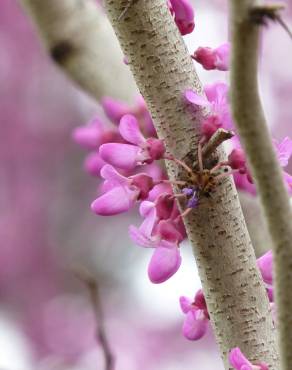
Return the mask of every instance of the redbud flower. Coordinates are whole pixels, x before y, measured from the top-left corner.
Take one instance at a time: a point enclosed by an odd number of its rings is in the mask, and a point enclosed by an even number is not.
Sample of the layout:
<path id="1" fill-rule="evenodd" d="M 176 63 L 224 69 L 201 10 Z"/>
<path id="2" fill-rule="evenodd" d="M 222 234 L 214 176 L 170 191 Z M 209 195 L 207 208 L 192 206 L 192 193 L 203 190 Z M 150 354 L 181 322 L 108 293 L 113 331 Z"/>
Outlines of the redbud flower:
<path id="1" fill-rule="evenodd" d="M 182 330 L 185 337 L 190 340 L 197 340 L 201 338 L 206 332 L 208 326 L 209 316 L 204 296 L 202 290 L 199 290 L 197 293 L 193 302 L 189 298 L 182 296 L 180 298 L 180 305 L 182 310 L 186 315 Z"/>
<path id="2" fill-rule="evenodd" d="M 228 101 L 228 86 L 224 83 L 219 82 L 217 83 L 204 86 L 204 90 L 206 97 L 198 94 L 192 90 L 186 90 L 184 94 L 185 99 L 189 102 L 193 104 L 197 107 L 207 107 L 210 112 L 209 116 L 203 121 L 202 126 L 202 133 L 209 139 L 216 130 L 221 127 L 230 130 L 233 126 Z"/>
<path id="3" fill-rule="evenodd" d="M 269 370 L 267 364 L 263 363 L 259 363 L 256 365 L 251 363 L 244 355 L 238 347 L 236 347 L 231 350 L 229 354 L 229 361 L 231 365 L 232 366 L 237 370 Z"/>
<path id="4" fill-rule="evenodd" d="M 177 213 L 173 211 L 173 202 L 172 205 L 172 209 L 167 208 L 163 212 L 161 211 L 162 205 L 148 201 L 141 202 L 140 211 L 141 216 L 145 218 L 139 228 L 138 228 L 130 224 L 129 231 L 130 236 L 134 242 L 143 247 L 156 247 L 157 245 L 162 239 L 177 244 L 183 240 L 186 234 L 181 230 L 180 224 L 182 221 L 177 217 Z M 166 197 L 163 193 L 159 198 L 162 199 Z M 169 215 L 169 218 L 162 218 L 167 215 Z"/>
<path id="5" fill-rule="evenodd" d="M 176 241 L 178 233 L 177 231 L 172 235 L 173 230 L 169 233 L 168 237 L 170 241 L 161 239 L 162 235 L 151 235 L 153 231 L 155 223 L 157 223 L 155 209 L 153 208 L 148 210 L 149 213 L 140 227 L 138 228 L 132 225 L 130 226 L 129 231 L 130 237 L 139 245 L 145 247 L 150 247 L 155 248 L 148 267 L 148 275 L 151 282 L 156 283 L 161 283 L 167 280 L 176 273 L 180 266 L 181 262 L 181 258 L 177 241 Z M 144 204 L 144 209 L 148 206 Z"/>
<path id="6" fill-rule="evenodd" d="M 202 65 L 206 70 L 212 70 L 217 69 L 223 71 L 227 71 L 229 66 L 230 47 L 230 43 L 226 43 L 214 49 L 207 47 L 200 47 L 196 50 L 192 56 L 192 58 Z"/>
<path id="7" fill-rule="evenodd" d="M 107 191 L 99 197 L 91 204 L 91 208 L 94 213 L 105 216 L 113 215 L 125 212 L 129 210 L 134 205 L 137 200 L 147 199 L 149 191 L 153 188 L 154 184 L 152 178 L 146 174 L 140 174 L 129 177 L 125 177 L 120 174 L 110 165 L 105 165 L 101 170 L 100 175 L 106 180 L 105 183 L 107 186 Z"/>
<path id="8" fill-rule="evenodd" d="M 159 201 L 155 203 L 148 201 L 141 202 L 140 211 L 141 216 L 145 218 L 143 222 L 139 228 L 132 225 L 129 228 L 129 235 L 134 242 L 143 247 L 149 248 L 154 248 L 154 252 L 150 261 L 148 268 L 148 275 L 151 282 L 156 283 L 161 283 L 165 281 L 175 274 L 180 266 L 181 262 L 181 258 L 179 250 L 179 243 L 183 240 L 184 236 L 181 232 L 180 225 L 181 221 L 173 210 L 174 206 L 174 200 L 172 200 L 172 206 L 167 202 Z M 158 199 L 163 199 L 167 198 L 168 194 L 162 194 Z M 166 219 L 160 218 L 160 216 L 171 217 Z M 166 205 L 166 209 L 162 210 L 164 204 Z"/>
<path id="9" fill-rule="evenodd" d="M 191 33 L 194 29 L 195 25 L 194 20 L 194 12 L 189 0 L 169 0 L 168 3 L 169 7 L 171 11 L 174 15 L 174 19 L 179 30 L 182 35 L 185 35 Z"/>
<path id="10" fill-rule="evenodd" d="M 132 115 L 126 114 L 128 115 L 123 116 L 120 122 L 119 129 L 121 136 L 130 144 L 112 143 L 106 143 L 100 147 L 99 152 L 103 160 L 119 168 L 130 170 L 141 164 L 149 164 L 156 160 L 161 159 L 166 151 L 163 143 L 161 140 L 154 138 L 145 139 L 140 130 L 137 119 Z"/>

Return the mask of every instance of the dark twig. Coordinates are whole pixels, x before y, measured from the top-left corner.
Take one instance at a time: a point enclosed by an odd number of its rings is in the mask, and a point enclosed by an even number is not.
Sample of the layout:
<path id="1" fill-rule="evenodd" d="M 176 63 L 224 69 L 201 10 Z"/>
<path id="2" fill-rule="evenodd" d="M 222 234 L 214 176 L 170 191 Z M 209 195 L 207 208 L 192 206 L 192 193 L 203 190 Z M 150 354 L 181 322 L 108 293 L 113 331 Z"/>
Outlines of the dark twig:
<path id="1" fill-rule="evenodd" d="M 277 3 L 273 4 L 266 4 L 253 6 L 250 10 L 250 14 L 251 20 L 255 23 L 259 25 L 267 25 L 267 24 L 269 20 L 271 21 L 278 22 L 282 27 L 288 34 L 291 39 L 292 39 L 292 32 L 281 16 L 279 12 L 285 9 L 285 4 Z"/>
<path id="2" fill-rule="evenodd" d="M 87 273 L 83 271 L 82 272 L 78 271 L 75 275 L 84 283 L 88 290 L 90 297 L 90 299 L 95 316 L 97 325 L 96 332 L 96 336 L 102 348 L 104 356 L 105 362 L 105 370 L 114 370 L 115 359 L 111 349 L 104 325 L 104 317 L 100 295 L 98 285 L 92 276 Z"/>
<path id="3" fill-rule="evenodd" d="M 278 14 L 277 13 L 276 18 L 277 21 L 288 34 L 291 39 L 292 39 L 292 32 L 291 30 L 280 15 Z"/>

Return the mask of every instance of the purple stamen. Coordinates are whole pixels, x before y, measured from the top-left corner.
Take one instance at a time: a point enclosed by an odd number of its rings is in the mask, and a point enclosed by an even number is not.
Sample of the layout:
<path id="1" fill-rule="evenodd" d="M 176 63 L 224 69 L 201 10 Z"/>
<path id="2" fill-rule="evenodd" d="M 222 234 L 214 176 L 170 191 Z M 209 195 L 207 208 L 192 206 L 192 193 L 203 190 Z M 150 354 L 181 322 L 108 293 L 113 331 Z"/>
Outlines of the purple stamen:
<path id="1" fill-rule="evenodd" d="M 183 194 L 187 196 L 192 196 L 194 193 L 194 189 L 190 188 L 183 188 L 182 191 Z"/>
<path id="2" fill-rule="evenodd" d="M 196 208 L 198 205 L 198 196 L 197 198 L 196 194 L 195 192 L 190 200 L 189 198 L 189 201 L 187 203 L 187 208 Z"/>

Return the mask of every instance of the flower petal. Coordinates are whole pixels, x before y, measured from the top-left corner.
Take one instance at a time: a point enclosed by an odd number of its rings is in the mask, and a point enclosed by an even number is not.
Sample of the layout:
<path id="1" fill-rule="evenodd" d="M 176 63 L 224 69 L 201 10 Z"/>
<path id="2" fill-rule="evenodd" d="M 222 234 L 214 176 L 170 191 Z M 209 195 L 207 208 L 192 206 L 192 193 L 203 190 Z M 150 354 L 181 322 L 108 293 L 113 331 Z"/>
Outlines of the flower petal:
<path id="1" fill-rule="evenodd" d="M 208 70 L 212 70 L 216 68 L 215 64 L 217 56 L 216 55 L 213 49 L 212 49 L 208 47 L 199 47 L 194 53 L 192 57 L 195 60 L 202 65 L 204 69 Z"/>
<path id="2" fill-rule="evenodd" d="M 166 240 L 173 243 L 177 243 L 181 242 L 184 238 L 178 230 L 174 222 L 170 219 L 166 220 L 162 220 L 158 223 L 156 233 L 162 238 L 160 239 Z"/>
<path id="3" fill-rule="evenodd" d="M 129 179 L 123 176 L 112 166 L 108 164 L 107 164 L 103 166 L 100 172 L 101 177 L 106 180 L 117 185 L 128 185 L 132 182 Z"/>
<path id="4" fill-rule="evenodd" d="M 292 141 L 289 137 L 285 137 L 281 142 L 274 141 L 274 145 L 276 150 L 278 161 L 279 159 L 280 164 L 282 167 L 286 167 L 292 154 Z"/>
<path id="5" fill-rule="evenodd" d="M 182 35 L 184 35 L 188 34 L 192 32 L 195 26 L 194 19 L 194 12 L 192 7 L 188 0 L 169 0 L 171 10 L 172 14 L 173 12 L 175 17 L 175 21 L 179 30 Z"/>
<path id="6" fill-rule="evenodd" d="M 75 128 L 72 133 L 73 140 L 80 145 L 86 148 L 87 149 L 98 149 L 98 148 L 102 142 L 103 137 L 105 129 L 103 123 L 97 118 L 95 118 L 88 124 L 84 126 L 78 127 Z"/>
<path id="7" fill-rule="evenodd" d="M 95 176 L 100 176 L 100 172 L 101 168 L 106 164 L 100 156 L 98 152 L 91 152 L 86 156 L 83 167 L 84 167 L 85 171 L 89 173 L 90 175 Z"/>
<path id="8" fill-rule="evenodd" d="M 241 369 L 248 370 L 252 370 L 253 368 L 253 366 L 243 354 L 240 349 L 241 348 L 236 347 L 231 350 L 229 354 L 229 361 L 232 366 L 237 370 L 243 370 Z M 246 366 L 243 368 L 244 364 Z"/>
<path id="9" fill-rule="evenodd" d="M 155 247 L 155 244 L 152 239 L 143 233 L 140 229 L 133 225 L 130 225 L 129 228 L 129 235 L 132 240 L 138 245 L 147 248 L 151 248 Z"/>
<path id="10" fill-rule="evenodd" d="M 189 102 L 195 105 L 200 106 L 209 106 L 210 104 L 206 97 L 202 96 L 198 94 L 192 90 L 186 90 L 184 94 L 185 99 Z"/>
<path id="11" fill-rule="evenodd" d="M 140 231 L 145 235 L 150 238 L 151 236 L 156 222 L 157 216 L 155 207 L 150 210 L 146 217 L 139 228 Z"/>
<path id="12" fill-rule="evenodd" d="M 287 191 L 290 193 L 288 194 L 292 194 L 292 176 L 286 172 L 284 170 L 283 172 L 283 176 L 287 189 Z"/>
<path id="13" fill-rule="evenodd" d="M 152 282 L 156 284 L 161 283 L 169 279 L 173 275 L 175 274 L 180 266 L 181 262 L 181 258 L 178 247 L 174 244 L 173 248 L 157 247 L 154 252 L 150 261 L 148 268 L 148 274 L 149 278 Z"/>
<path id="14" fill-rule="evenodd" d="M 118 186 L 105 193 L 99 197 L 91 204 L 91 208 L 93 212 L 99 215 L 107 216 L 119 214 L 128 211 L 134 203 L 135 193 L 127 191 L 124 187 Z"/>
<path id="15" fill-rule="evenodd" d="M 122 116 L 130 112 L 131 108 L 123 102 L 117 100 L 110 97 L 105 97 L 101 100 L 101 104 L 107 117 L 114 123 L 118 124 Z"/>
<path id="16" fill-rule="evenodd" d="M 228 71 L 230 62 L 230 43 L 225 43 L 216 48 L 215 51 L 216 58 L 215 65 L 218 70 L 224 71 Z"/>
<path id="17" fill-rule="evenodd" d="M 227 104 L 227 100 L 228 88 L 227 84 L 223 82 L 215 82 L 217 83 L 208 84 L 204 86 L 204 91 L 206 95 L 209 102 L 220 106 L 225 105 Z"/>
<path id="18" fill-rule="evenodd" d="M 260 270 L 263 280 L 268 284 L 272 285 L 273 281 L 273 257 L 271 249 L 257 260 L 257 265 Z"/>
<path id="19" fill-rule="evenodd" d="M 191 303 L 192 305 L 192 300 L 187 297 L 183 296 L 182 295 L 179 299 L 180 306 L 183 313 L 188 313 L 191 309 L 192 308 Z"/>
<path id="20" fill-rule="evenodd" d="M 134 169 L 137 165 L 137 156 L 140 149 L 136 146 L 128 144 L 112 143 L 107 143 L 100 146 L 99 152 L 103 160 L 119 168 L 129 170 Z"/>
<path id="21" fill-rule="evenodd" d="M 139 214 L 140 212 L 141 217 L 147 217 L 147 216 L 152 209 L 155 208 L 155 204 L 153 202 L 149 201 L 146 200 L 146 201 L 141 202 L 139 209 Z"/>
<path id="22" fill-rule="evenodd" d="M 197 340 L 203 337 L 203 336 L 206 332 L 208 323 L 208 321 L 205 317 L 203 311 L 199 310 L 190 310 L 187 314 L 182 328 L 183 334 L 187 339 L 192 340 Z"/>
<path id="23" fill-rule="evenodd" d="M 120 123 L 119 127 L 119 131 L 122 137 L 127 141 L 133 144 L 137 145 L 141 144 L 145 142 L 145 139 L 140 130 L 139 125 L 137 120 L 134 115 L 127 114 L 122 117 Z"/>
<path id="24" fill-rule="evenodd" d="M 170 2 L 171 6 L 176 18 L 181 20 L 185 20 L 190 21 L 194 18 L 194 14 L 193 9 L 191 5 L 188 0 L 170 0 Z"/>

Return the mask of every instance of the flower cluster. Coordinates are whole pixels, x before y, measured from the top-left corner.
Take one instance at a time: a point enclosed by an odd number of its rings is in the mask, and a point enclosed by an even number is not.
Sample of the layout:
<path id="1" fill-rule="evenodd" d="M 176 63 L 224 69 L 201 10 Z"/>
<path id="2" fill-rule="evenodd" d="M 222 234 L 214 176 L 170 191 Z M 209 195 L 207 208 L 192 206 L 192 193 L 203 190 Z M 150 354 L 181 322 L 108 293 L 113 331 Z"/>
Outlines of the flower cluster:
<path id="1" fill-rule="evenodd" d="M 165 156 L 165 148 L 163 142 L 157 138 L 149 113 L 146 109 L 143 101 L 140 97 L 135 107 L 131 108 L 123 103 L 110 98 L 104 98 L 102 104 L 105 114 L 111 120 L 112 125 L 109 129 L 99 118 L 95 118 L 86 126 L 75 129 L 73 133 L 74 140 L 87 149 L 91 151 L 85 162 L 85 167 L 88 172 L 101 177 L 104 181 L 100 189 L 101 193 L 99 197 L 92 202 L 91 208 L 94 213 L 105 216 L 110 216 L 126 212 L 132 208 L 137 202 L 141 202 L 140 207 L 140 214 L 144 220 L 139 228 L 131 225 L 129 229 L 130 236 L 139 246 L 153 248 L 154 252 L 149 265 L 148 272 L 150 280 L 154 283 L 160 283 L 171 277 L 178 269 L 181 263 L 179 245 L 186 235 L 181 216 L 176 203 L 175 197 L 165 173 L 156 162 Z M 192 195 L 183 195 L 188 201 L 188 207 L 196 196 L 192 190 Z M 139 171 L 142 165 L 145 172 Z"/>
<path id="2" fill-rule="evenodd" d="M 187 102 L 193 105 L 194 109 L 203 108 L 207 109 L 208 113 L 206 118 L 202 121 L 201 130 L 203 140 L 207 141 L 215 133 L 217 129 L 222 128 L 235 131 L 235 127 L 232 121 L 228 96 L 228 86 L 223 82 L 218 82 L 204 86 L 203 96 L 192 90 L 186 90 L 184 96 Z M 252 176 L 247 164 L 245 153 L 240 144 L 239 137 L 235 135 L 229 148 L 230 152 L 226 164 L 232 168 L 235 181 L 238 188 L 246 191 L 254 195 L 256 194 L 256 190 L 253 184 Z M 199 47 L 191 56 L 194 60 L 202 65 L 207 70 L 215 69 L 223 71 L 228 71 L 230 52 L 230 43 L 225 43 L 217 48 L 213 49 L 209 47 Z M 288 136 L 281 141 L 274 140 L 274 146 L 275 152 L 281 167 L 285 168 L 292 154 L 292 141 Z M 292 177 L 287 172 L 283 171 L 283 175 L 288 191 L 292 194 Z"/>
<path id="3" fill-rule="evenodd" d="M 88 148 L 98 148 L 97 157 L 103 164 L 99 172 L 100 176 L 104 181 L 101 190 L 101 195 L 92 202 L 91 210 L 98 215 L 110 216 L 126 212 L 132 208 L 137 202 L 141 202 L 140 207 L 140 215 L 144 220 L 139 227 L 131 225 L 129 229 L 130 236 L 135 243 L 145 248 L 153 248 L 154 252 L 149 264 L 148 271 L 149 279 L 154 283 L 162 283 L 171 277 L 181 265 L 180 244 L 186 236 L 182 218 L 198 206 L 200 197 L 209 195 L 217 178 L 228 174 L 218 174 L 219 167 L 217 163 L 211 170 L 204 170 L 202 166 L 201 149 L 200 143 L 198 155 L 200 166 L 199 171 L 194 171 L 183 162 L 166 153 L 163 141 L 154 136 L 145 137 L 141 129 L 147 132 L 135 116 L 126 112 L 126 108 L 119 103 L 107 99 L 104 104 L 106 114 L 114 123 L 120 118 L 119 126 L 109 131 L 104 130 L 100 122 L 96 120 L 84 129 L 80 128 L 75 130 L 74 137 L 79 143 L 84 144 Z M 158 175 L 156 162 L 163 158 L 177 162 L 189 175 L 189 181 L 169 181 L 161 170 Z M 184 199 L 186 207 L 185 211 L 181 214 L 176 203 L 177 197 Z M 170 183 L 180 186 L 181 191 L 177 194 L 173 194 Z M 115 138 L 113 142 L 107 141 L 109 137 Z M 146 171 L 140 172 L 141 165 Z M 153 165 L 156 170 L 153 175 Z"/>

